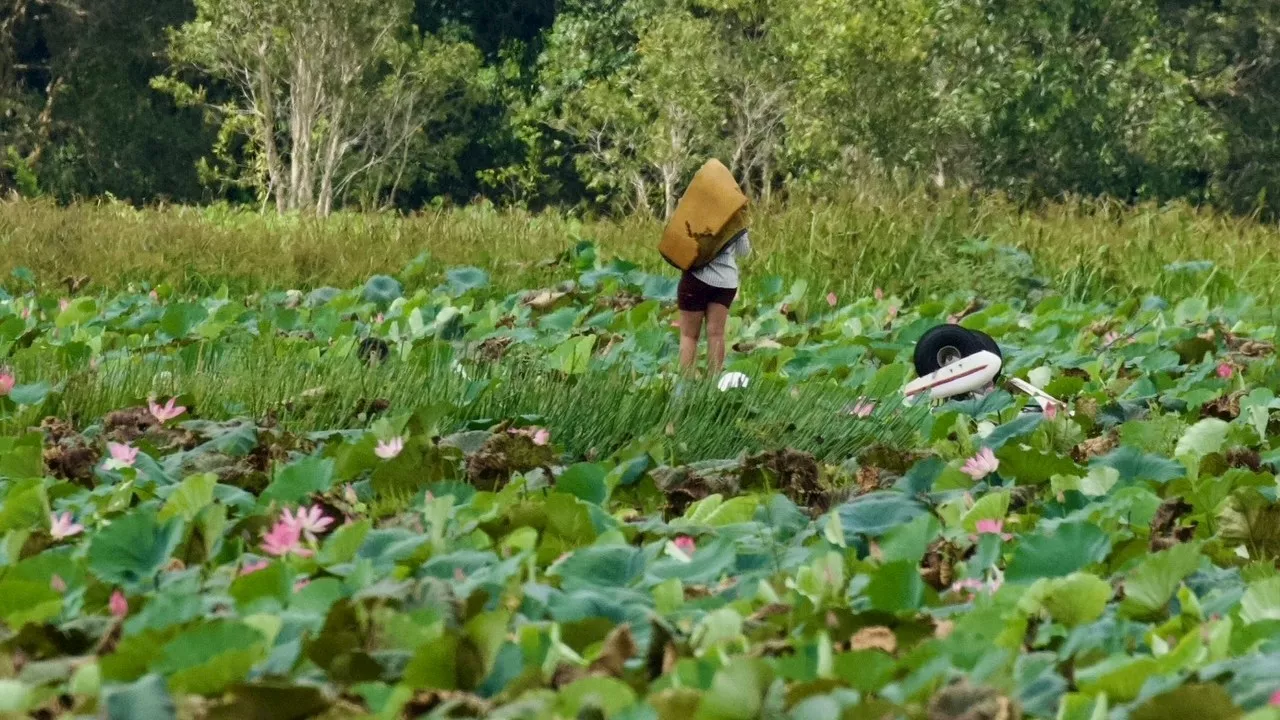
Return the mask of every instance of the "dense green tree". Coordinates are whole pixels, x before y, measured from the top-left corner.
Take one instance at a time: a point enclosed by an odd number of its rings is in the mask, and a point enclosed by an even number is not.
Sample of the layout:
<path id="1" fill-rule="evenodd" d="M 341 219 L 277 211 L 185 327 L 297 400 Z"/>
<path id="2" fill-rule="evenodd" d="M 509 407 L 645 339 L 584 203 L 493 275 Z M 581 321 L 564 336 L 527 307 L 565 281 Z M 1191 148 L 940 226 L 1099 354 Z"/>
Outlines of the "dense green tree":
<path id="1" fill-rule="evenodd" d="M 948 118 L 947 108 L 938 99 L 939 90 L 928 60 L 933 36 L 930 0 L 880 0 L 864 3 L 849 3 L 842 0 L 795 0 L 780 7 L 776 31 L 794 84 L 794 99 L 786 111 L 787 149 L 795 173 L 820 182 L 838 182 L 843 178 L 933 167 L 939 150 L 933 142 Z"/>
<path id="2" fill-rule="evenodd" d="M 1211 3 L 1166 0 L 1159 4 L 1162 27 L 1176 49 L 1170 59 L 1172 66 L 1187 75 L 1204 79 L 1193 84 L 1192 92 L 1197 104 L 1216 118 L 1221 125 L 1227 157 L 1219 171 L 1204 178 L 1213 201 L 1235 211 L 1247 213 L 1259 210 L 1272 217 L 1280 216 L 1280 4 L 1250 0 L 1223 0 Z"/>
<path id="3" fill-rule="evenodd" d="M 193 11 L 187 0 L 13 0 L 12 12 L 0 24 L 0 146 L 10 146 L 22 165 L 33 168 L 44 190 L 63 198 L 109 194 L 140 202 L 162 198 L 187 201 L 200 199 L 201 190 L 195 170 L 196 160 L 208 151 L 210 137 L 201 126 L 198 113 L 181 109 L 146 86 L 148 78 L 166 67 L 157 54 L 163 48 L 165 29 L 186 19 Z"/>
<path id="4" fill-rule="evenodd" d="M 197 16 L 171 33 L 169 55 L 177 69 L 190 69 L 234 88 L 223 102 L 210 102 L 205 86 L 171 75 L 156 80 L 156 87 L 172 93 L 182 104 L 207 107 L 219 123 L 218 164 L 208 175 L 228 183 L 253 188 L 264 202 L 273 201 L 280 212 L 297 211 L 329 214 L 336 203 L 358 188 L 367 201 L 385 194 L 391 203 L 410 171 L 419 171 L 428 158 L 448 162 L 447 143 L 428 142 L 428 128 L 466 106 L 480 78 L 480 54 L 469 43 L 419 36 L 408 26 L 409 2 L 330 0 L 289 0 L 267 3 L 256 0 L 197 0 Z"/>
<path id="5" fill-rule="evenodd" d="M 943 84 L 951 93 L 942 102 L 959 107 L 955 116 L 965 135 L 964 151 L 951 158 L 968 168 L 969 180 L 1022 194 L 1052 196 L 1067 192 L 1135 198 L 1180 196 L 1198 190 L 1196 178 L 1222 164 L 1222 134 L 1216 118 L 1193 99 L 1194 78 L 1172 67 L 1173 50 L 1163 39 L 1157 10 L 1148 0 L 1051 0 L 1032 3 L 1003 0 L 941 0 L 934 17 L 933 61 Z"/>
<path id="6" fill-rule="evenodd" d="M 999 190 L 1030 202 L 1069 193 L 1136 199 L 1188 198 L 1243 212 L 1280 213 L 1280 6 L 1259 0 L 872 0 L 391 0 L 13 0 L 0 22 L 0 188 L 70 198 L 110 194 L 139 202 L 227 198 L 322 214 L 338 206 L 413 210 L 441 198 L 463 201 L 482 191 L 500 202 L 667 214 L 690 175 L 708 155 L 722 158 L 754 197 L 801 186 L 818 193 L 867 178 Z"/>

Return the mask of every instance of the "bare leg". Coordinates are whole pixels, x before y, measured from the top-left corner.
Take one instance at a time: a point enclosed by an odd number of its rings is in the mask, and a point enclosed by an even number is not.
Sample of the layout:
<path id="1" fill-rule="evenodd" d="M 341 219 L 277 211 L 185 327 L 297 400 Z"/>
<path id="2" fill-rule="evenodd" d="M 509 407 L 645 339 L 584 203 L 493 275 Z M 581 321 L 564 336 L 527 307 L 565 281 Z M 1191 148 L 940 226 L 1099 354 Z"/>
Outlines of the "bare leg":
<path id="1" fill-rule="evenodd" d="M 703 312 L 680 311 L 680 362 L 682 370 L 689 373 L 693 370 L 696 362 L 698 341 L 701 334 L 704 316 Z"/>
<path id="2" fill-rule="evenodd" d="M 710 375 L 717 375 L 723 367 L 725 355 L 725 333 L 727 321 L 729 314 L 729 307 L 711 302 L 708 306 L 706 315 L 707 323 L 708 365 Z"/>

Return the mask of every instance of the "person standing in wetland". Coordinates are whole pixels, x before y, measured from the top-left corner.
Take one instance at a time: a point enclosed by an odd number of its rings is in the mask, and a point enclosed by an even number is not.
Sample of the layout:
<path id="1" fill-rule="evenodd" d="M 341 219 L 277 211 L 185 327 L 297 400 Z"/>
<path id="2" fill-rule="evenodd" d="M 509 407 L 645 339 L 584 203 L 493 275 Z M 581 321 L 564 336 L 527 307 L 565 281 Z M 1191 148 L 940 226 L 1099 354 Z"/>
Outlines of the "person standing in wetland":
<path id="1" fill-rule="evenodd" d="M 677 289 L 677 304 L 680 315 L 680 364 L 685 373 L 692 372 L 696 362 L 698 344 L 705 323 L 707 338 L 708 370 L 710 377 L 718 374 L 723 367 L 725 355 L 725 331 L 730 309 L 736 297 L 740 283 L 738 259 L 747 256 L 751 250 L 748 232 L 744 229 L 720 251 L 714 259 L 705 265 L 684 272 Z"/>

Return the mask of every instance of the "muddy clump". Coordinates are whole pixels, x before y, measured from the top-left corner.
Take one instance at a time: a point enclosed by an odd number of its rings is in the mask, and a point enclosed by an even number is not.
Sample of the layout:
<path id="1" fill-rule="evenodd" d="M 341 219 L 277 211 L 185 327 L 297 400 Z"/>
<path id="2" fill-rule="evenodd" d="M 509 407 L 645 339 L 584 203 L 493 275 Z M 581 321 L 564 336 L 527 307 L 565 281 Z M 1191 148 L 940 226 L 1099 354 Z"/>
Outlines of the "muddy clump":
<path id="1" fill-rule="evenodd" d="M 900 477 L 904 475 L 919 462 L 927 457 L 925 454 L 898 449 L 882 445 L 875 445 L 862 452 L 858 458 L 859 465 L 874 467 L 890 475 Z"/>
<path id="2" fill-rule="evenodd" d="M 70 422 L 53 416 L 50 416 L 43 419 L 40 424 L 39 428 L 45 433 L 48 443 L 53 444 L 57 444 L 68 438 L 77 437 L 78 434 Z"/>
<path id="3" fill-rule="evenodd" d="M 351 418 L 353 421 L 362 420 L 368 420 L 385 414 L 391 407 L 391 402 L 384 398 L 377 398 L 369 399 L 361 398 L 355 404 Z"/>
<path id="4" fill-rule="evenodd" d="M 1009 489 L 1010 502 L 1009 509 L 1013 512 L 1020 512 L 1028 508 L 1035 501 L 1037 494 L 1037 487 L 1028 485 L 1026 486 L 1015 486 Z"/>
<path id="5" fill-rule="evenodd" d="M 1180 497 L 1174 497 L 1165 501 L 1160 505 L 1152 519 L 1150 527 L 1149 549 L 1153 552 L 1167 549 L 1179 544 L 1189 542 L 1194 536 L 1198 523 L 1193 522 L 1186 526 L 1180 526 L 1179 520 L 1194 509 Z"/>
<path id="6" fill-rule="evenodd" d="M 1109 433 L 1098 437 L 1086 439 L 1071 450 L 1071 457 L 1078 463 L 1087 463 L 1090 459 L 1108 454 L 1119 445 L 1118 438 L 1113 434 Z"/>
<path id="7" fill-rule="evenodd" d="M 275 468 L 287 465 L 293 457 L 292 452 L 308 455 L 315 450 L 316 443 L 290 434 L 277 432 L 264 432 L 259 437 L 259 441 L 245 458 L 241 458 L 233 467 L 235 471 L 225 482 L 247 490 L 268 483 Z"/>
<path id="8" fill-rule="evenodd" d="M 490 702 L 473 694 L 461 691 L 427 690 L 416 693 L 404 706 L 401 717 L 409 718 L 426 717 L 446 704 L 450 706 L 449 717 L 468 718 L 480 718 L 489 716 L 493 708 Z"/>
<path id="9" fill-rule="evenodd" d="M 963 559 L 963 553 L 955 546 L 944 540 L 937 540 L 930 544 L 920 564 L 920 574 L 925 583 L 938 592 L 942 592 L 951 587 L 954 580 L 954 568 L 956 563 Z"/>
<path id="10" fill-rule="evenodd" d="M 86 487 L 93 487 L 94 470 L 102 458 L 102 451 L 74 430 L 70 423 L 57 418 L 49 417 L 41 421 L 40 428 L 47 438 L 42 454 L 46 469 L 56 478 L 70 481 Z"/>
<path id="11" fill-rule="evenodd" d="M 784 449 L 757 454 L 742 461 L 728 460 L 703 461 L 679 467 L 662 466 L 653 470 L 650 477 L 666 499 L 666 517 L 681 517 L 691 505 L 712 495 L 732 496 L 745 492 L 780 492 L 798 506 L 816 512 L 823 512 L 832 505 L 833 491 L 823 483 L 821 468 L 812 454 L 791 449 Z"/>
<path id="12" fill-rule="evenodd" d="M 691 505 L 713 494 L 728 496 L 735 494 L 740 490 L 739 465 L 733 461 L 706 461 L 678 467 L 661 466 L 650 472 L 656 486 L 666 498 L 666 518 L 682 516 Z"/>
<path id="13" fill-rule="evenodd" d="M 1205 416 L 1217 418 L 1229 422 L 1234 421 L 1241 413 L 1241 400 L 1245 393 L 1241 391 L 1237 391 L 1206 403 L 1203 407 L 1203 412 Z"/>
<path id="14" fill-rule="evenodd" d="M 133 443 L 143 437 L 153 428 L 159 426 L 158 422 L 148 409 L 143 407 L 136 407 L 113 411 L 107 414 L 104 421 L 104 435 L 110 440 L 121 443 Z"/>
<path id="15" fill-rule="evenodd" d="M 478 451 L 467 458 L 466 469 L 468 479 L 476 488 L 486 491 L 495 490 L 508 482 L 513 474 L 528 472 L 537 468 L 548 469 L 554 459 L 553 450 L 548 446 L 535 444 L 532 438 L 521 434 L 501 433 L 492 436 L 482 444 Z"/>
<path id="16" fill-rule="evenodd" d="M 236 487 L 256 495 L 264 491 L 269 484 L 271 478 L 265 473 L 256 469 L 249 458 L 237 458 L 221 453 L 201 453 L 183 463 L 183 472 L 187 474 L 213 473 L 221 484 Z"/>
<path id="17" fill-rule="evenodd" d="M 1262 471 L 1263 460 L 1260 453 L 1254 449 L 1239 447 L 1241 448 L 1234 448 L 1228 451 L 1225 458 L 1228 465 L 1233 468 L 1247 469 L 1253 472 L 1257 473 Z"/>
<path id="18" fill-rule="evenodd" d="M 194 449 L 199 443 L 199 439 L 193 432 L 163 425 L 152 414 L 147 407 L 135 407 L 109 412 L 104 420 L 104 437 L 109 441 L 125 444 L 133 444 L 144 438 L 162 452 Z"/>
<path id="19" fill-rule="evenodd" d="M 857 468 L 854 478 L 858 489 L 859 494 L 864 494 L 874 492 L 883 488 L 886 482 L 886 474 L 879 468 L 868 465 L 862 465 Z"/>
<path id="20" fill-rule="evenodd" d="M 93 470 L 102 458 L 100 450 L 82 442 L 78 444 L 62 444 L 46 448 L 43 453 L 43 459 L 50 473 L 56 478 L 67 480 L 86 487 L 93 487 Z"/>
<path id="21" fill-rule="evenodd" d="M 622 312 L 629 311 L 643 302 L 644 298 L 640 295 L 629 291 L 623 290 L 612 296 L 598 296 L 594 304 L 599 308 L 612 310 L 616 312 Z"/>
<path id="22" fill-rule="evenodd" d="M 1022 716 L 1021 711 L 1016 702 L 1006 697 L 994 688 L 970 685 L 967 681 L 962 680 L 943 689 L 932 697 L 928 706 L 928 720 L 1020 720 Z"/>
<path id="23" fill-rule="evenodd" d="M 1078 399 L 1075 403 L 1075 410 L 1078 417 L 1086 420 L 1090 423 L 1096 422 L 1101 409 L 1099 403 L 1093 398 L 1086 397 Z"/>
<path id="24" fill-rule="evenodd" d="M 780 491 L 798 506 L 822 512 L 830 507 L 830 492 L 821 484 L 821 473 L 818 463 L 812 454 L 788 448 L 781 450 L 767 452 L 747 458 L 743 464 L 742 485 L 744 489 L 770 489 Z"/>
<path id="25" fill-rule="evenodd" d="M 483 362 L 494 363 L 501 361 L 505 356 L 509 348 L 513 344 L 514 340 L 511 336 L 496 336 L 488 338 L 480 343 L 477 347 L 476 352 L 478 359 Z"/>

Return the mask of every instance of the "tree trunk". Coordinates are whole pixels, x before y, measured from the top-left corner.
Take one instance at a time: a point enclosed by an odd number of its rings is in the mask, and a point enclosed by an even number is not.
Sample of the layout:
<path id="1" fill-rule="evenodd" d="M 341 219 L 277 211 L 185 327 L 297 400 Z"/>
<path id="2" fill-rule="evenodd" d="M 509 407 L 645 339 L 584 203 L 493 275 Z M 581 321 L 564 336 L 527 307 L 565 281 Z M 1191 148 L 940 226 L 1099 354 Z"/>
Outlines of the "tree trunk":
<path id="1" fill-rule="evenodd" d="M 344 142 L 342 137 L 345 118 L 345 108 L 344 103 L 338 102 L 328 130 L 329 135 L 323 164 L 317 213 L 322 216 L 328 216 L 332 210 L 334 189 L 333 179 L 342 156 L 341 148 Z"/>
<path id="2" fill-rule="evenodd" d="M 669 220 L 674 212 L 675 206 L 676 183 L 678 179 L 678 168 L 674 162 L 669 162 L 662 165 L 661 170 L 664 198 L 664 220 Z"/>
<path id="3" fill-rule="evenodd" d="M 645 214 L 652 214 L 651 208 L 649 202 L 647 185 L 644 180 L 643 175 L 639 172 L 632 173 L 632 182 L 636 197 L 636 209 Z"/>
<path id="4" fill-rule="evenodd" d="M 287 195 L 290 189 L 284 183 L 279 152 L 275 136 L 275 126 L 276 122 L 274 100 L 269 73 L 267 69 L 265 46 L 259 46 L 259 53 L 257 93 L 261 101 L 257 104 L 260 109 L 260 130 L 267 160 L 269 187 L 274 195 L 278 213 L 283 214 L 286 210 Z"/>
<path id="5" fill-rule="evenodd" d="M 772 196 L 772 180 L 769 160 L 766 157 L 761 164 L 761 196 L 762 204 L 768 205 Z"/>
<path id="6" fill-rule="evenodd" d="M 316 125 L 320 89 L 316 73 L 319 69 L 309 66 L 304 50 L 295 48 L 295 56 L 291 97 L 291 170 L 290 174 L 293 190 L 291 209 L 300 211 L 311 209 L 315 202 L 313 135 Z"/>

